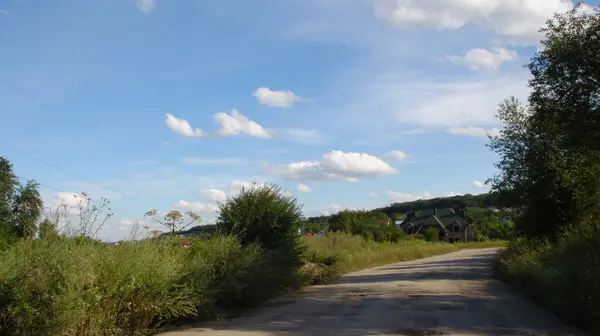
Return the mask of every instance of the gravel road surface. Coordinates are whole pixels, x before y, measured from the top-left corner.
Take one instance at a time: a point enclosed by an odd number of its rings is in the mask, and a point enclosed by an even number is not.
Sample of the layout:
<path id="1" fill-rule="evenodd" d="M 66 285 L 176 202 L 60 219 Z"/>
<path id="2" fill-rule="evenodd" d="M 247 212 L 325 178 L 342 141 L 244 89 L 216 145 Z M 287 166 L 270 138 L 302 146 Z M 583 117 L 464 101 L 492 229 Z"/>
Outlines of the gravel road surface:
<path id="1" fill-rule="evenodd" d="M 477 249 L 458 252 L 414 261 L 397 263 L 364 270 L 346 275 L 337 284 L 311 287 L 275 300 L 258 309 L 250 311 L 237 318 L 220 322 L 205 323 L 195 328 L 162 334 L 166 336 L 238 336 L 283 335 L 295 336 L 342 335 L 469 336 L 497 335 L 540 336 L 582 336 L 583 334 L 564 325 L 553 315 L 525 299 L 504 283 L 491 279 L 491 260 L 497 255 L 497 249 Z"/>

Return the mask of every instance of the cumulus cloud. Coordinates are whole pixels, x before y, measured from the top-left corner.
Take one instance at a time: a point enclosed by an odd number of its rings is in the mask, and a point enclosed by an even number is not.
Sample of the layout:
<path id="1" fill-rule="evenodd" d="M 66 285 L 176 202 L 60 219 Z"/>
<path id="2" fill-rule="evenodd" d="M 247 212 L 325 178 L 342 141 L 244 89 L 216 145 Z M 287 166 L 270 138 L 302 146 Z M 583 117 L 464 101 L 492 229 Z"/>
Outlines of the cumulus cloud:
<path id="1" fill-rule="evenodd" d="M 461 193 L 456 193 L 451 191 L 451 192 L 448 193 L 448 197 L 460 196 L 464 195 Z"/>
<path id="2" fill-rule="evenodd" d="M 312 191 L 312 189 L 306 185 L 304 184 L 299 184 L 297 187 L 297 191 L 303 193 L 308 193 Z"/>
<path id="3" fill-rule="evenodd" d="M 187 120 L 183 119 L 179 119 L 171 114 L 166 114 L 166 125 L 174 132 L 181 135 L 188 137 L 200 137 L 205 135 L 201 129 L 197 128 L 192 128 L 190 124 Z"/>
<path id="4" fill-rule="evenodd" d="M 500 136 L 500 131 L 498 128 L 494 128 L 486 129 L 478 127 L 454 127 L 447 129 L 447 133 L 454 135 L 461 136 L 484 137 L 488 136 L 495 137 Z"/>
<path id="5" fill-rule="evenodd" d="M 225 202 L 227 199 L 227 195 L 224 191 L 217 189 L 204 189 L 200 191 L 201 195 L 210 200 L 218 202 Z"/>
<path id="6" fill-rule="evenodd" d="M 155 0 L 136 0 L 136 5 L 139 10 L 144 13 L 147 14 L 155 10 Z"/>
<path id="7" fill-rule="evenodd" d="M 472 184 L 475 188 L 485 188 L 486 186 L 487 185 L 483 182 L 479 181 L 475 180 L 477 181 L 473 181 Z"/>
<path id="8" fill-rule="evenodd" d="M 273 91 L 268 88 L 264 87 L 260 87 L 252 94 L 261 104 L 276 108 L 287 108 L 292 107 L 295 102 L 298 102 L 302 99 L 293 93 L 295 92 L 289 91 Z"/>
<path id="9" fill-rule="evenodd" d="M 338 204 L 330 204 L 318 210 L 318 212 L 322 215 L 327 216 L 338 213 L 338 212 L 346 210 L 357 210 L 354 208 Z"/>
<path id="10" fill-rule="evenodd" d="M 308 161 L 294 162 L 277 166 L 267 165 L 266 168 L 269 173 L 281 176 L 286 179 L 291 180 L 338 180 L 352 182 L 356 182 L 363 177 L 377 177 L 397 174 L 398 171 L 386 162 L 372 155 L 361 153 L 347 153 L 340 151 L 333 151 L 323 155 L 320 161 Z"/>
<path id="11" fill-rule="evenodd" d="M 475 48 L 468 51 L 463 57 L 455 56 L 449 56 L 450 60 L 456 63 L 465 65 L 472 70 L 479 70 L 484 69 L 490 71 L 495 71 L 499 69 L 502 64 L 517 60 L 518 56 L 515 50 L 511 50 L 500 47 L 488 49 L 479 48 Z"/>
<path id="12" fill-rule="evenodd" d="M 210 213 L 217 212 L 218 210 L 218 206 L 214 204 L 207 204 L 196 202 L 189 202 L 182 200 L 181 200 L 175 204 L 174 207 L 179 209 L 191 211 L 199 213 Z"/>
<path id="13" fill-rule="evenodd" d="M 385 156 L 389 158 L 396 159 L 394 160 L 402 161 L 406 160 L 409 156 L 409 155 L 402 151 L 398 150 L 393 150 L 395 151 L 391 151 L 387 152 Z"/>
<path id="14" fill-rule="evenodd" d="M 426 191 L 421 194 L 415 194 L 403 193 L 392 191 L 388 191 L 388 194 L 390 198 L 391 198 L 393 202 L 409 202 L 423 199 L 424 200 L 433 198 L 433 195 Z"/>
<path id="15" fill-rule="evenodd" d="M 234 108 L 229 114 L 222 112 L 216 113 L 214 117 L 215 122 L 220 126 L 216 133 L 221 136 L 228 136 L 245 134 L 253 137 L 264 138 L 271 138 L 272 136 L 271 132 L 266 130 L 262 126 L 243 115 Z"/>
<path id="16" fill-rule="evenodd" d="M 440 30 L 454 30 L 472 24 L 483 27 L 508 40 L 526 45 L 538 44 L 541 35 L 537 30 L 557 12 L 565 12 L 573 7 L 573 2 L 568 0 L 515 0 L 511 1 L 501 0 L 448 0 L 444 1 L 434 0 L 375 0 L 373 3 L 375 15 L 380 18 L 398 27 L 405 28 L 434 27 Z"/>

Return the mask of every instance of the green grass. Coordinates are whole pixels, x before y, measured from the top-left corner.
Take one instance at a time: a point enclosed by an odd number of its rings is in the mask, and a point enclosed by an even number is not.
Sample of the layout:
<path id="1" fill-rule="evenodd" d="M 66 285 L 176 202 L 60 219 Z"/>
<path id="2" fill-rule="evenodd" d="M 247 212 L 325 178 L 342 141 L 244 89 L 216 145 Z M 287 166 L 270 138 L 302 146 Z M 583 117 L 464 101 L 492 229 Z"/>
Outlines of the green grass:
<path id="1" fill-rule="evenodd" d="M 456 251 L 462 248 L 490 246 L 495 244 L 462 244 L 430 243 L 419 240 L 405 240 L 398 243 L 379 244 L 354 236 L 335 234 L 321 238 L 305 238 L 304 266 L 298 270 L 295 284 L 280 276 L 281 266 L 277 255 L 271 254 L 254 244 L 243 247 L 235 237 L 215 236 L 209 240 L 195 241 L 191 249 L 184 249 L 165 240 L 152 240 L 126 243 L 112 247 L 90 240 L 57 238 L 38 240 L 21 240 L 0 253 L 0 334 L 92 335 L 103 334 L 118 335 L 151 334 L 184 318 L 212 319 L 226 317 L 231 310 L 255 306 L 283 291 L 293 289 L 302 284 L 326 283 L 348 272 L 393 262 L 416 259 Z"/>
<path id="2" fill-rule="evenodd" d="M 554 243 L 538 240 L 519 239 L 513 242 L 502 252 L 500 261 L 495 269 L 496 276 L 516 287 L 543 306 L 551 310 L 559 316 L 570 323 L 587 330 L 592 330 L 591 334 L 596 335 L 600 334 L 600 232 L 579 232 L 567 235 Z"/>
<path id="3" fill-rule="evenodd" d="M 422 240 L 403 240 L 397 243 L 377 243 L 365 240 L 358 236 L 353 236 L 345 234 L 332 234 L 321 238 L 313 237 L 304 237 L 305 241 L 308 248 L 304 256 L 306 263 L 302 270 L 306 281 L 310 284 L 326 283 L 336 279 L 345 273 L 395 262 L 413 260 L 453 252 L 467 248 L 504 247 L 508 244 L 503 241 L 495 241 L 451 244 L 442 242 L 426 242 Z"/>

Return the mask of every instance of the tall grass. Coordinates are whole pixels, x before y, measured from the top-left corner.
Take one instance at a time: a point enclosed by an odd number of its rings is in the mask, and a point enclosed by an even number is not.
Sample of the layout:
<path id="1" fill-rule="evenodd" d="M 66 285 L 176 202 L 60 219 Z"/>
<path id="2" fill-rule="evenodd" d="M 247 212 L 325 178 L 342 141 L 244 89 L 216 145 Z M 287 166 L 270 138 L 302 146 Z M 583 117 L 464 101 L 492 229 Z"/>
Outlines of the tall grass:
<path id="1" fill-rule="evenodd" d="M 296 270 L 296 281 L 290 281 L 278 255 L 256 244 L 241 244 L 238 237 L 215 235 L 211 239 L 195 241 L 190 249 L 185 249 L 167 240 L 149 240 L 124 243 L 113 247 L 88 239 L 58 238 L 19 241 L 0 253 L 0 335 L 134 335 L 151 334 L 181 318 L 221 318 L 234 309 L 255 306 L 285 290 L 304 284 L 325 283 L 345 273 L 367 267 L 405 260 L 415 259 L 459 250 L 462 246 L 442 243 L 430 243 L 419 240 L 409 240 L 391 244 L 380 244 L 355 236 L 333 234 L 322 238 L 308 237 L 304 241 L 303 266 Z"/>
<path id="2" fill-rule="evenodd" d="M 428 242 L 421 240 L 408 239 L 395 243 L 376 243 L 356 236 L 340 233 L 334 233 L 320 238 L 314 237 L 305 237 L 305 242 L 307 246 L 307 250 L 304 255 L 306 262 L 302 270 L 306 281 L 313 284 L 326 283 L 331 281 L 346 273 L 362 269 L 391 263 L 418 259 L 457 251 L 464 248 L 501 247 L 507 243 L 499 241 L 475 243 L 450 244 L 441 242 Z"/>
<path id="3" fill-rule="evenodd" d="M 509 247 L 502 253 L 496 272 L 497 276 L 518 288 L 538 302 L 569 322 L 587 329 L 592 329 L 600 335 L 600 233 L 583 231 L 566 235 L 554 243 L 541 240 L 519 239 L 511 243 Z"/>

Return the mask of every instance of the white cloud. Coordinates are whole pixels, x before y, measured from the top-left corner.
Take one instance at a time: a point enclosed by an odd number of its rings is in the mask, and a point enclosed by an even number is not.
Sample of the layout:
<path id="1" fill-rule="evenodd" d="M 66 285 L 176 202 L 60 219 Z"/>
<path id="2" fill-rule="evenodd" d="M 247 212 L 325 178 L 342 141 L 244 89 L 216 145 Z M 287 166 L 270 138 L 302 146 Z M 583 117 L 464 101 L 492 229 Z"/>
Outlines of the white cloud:
<path id="1" fill-rule="evenodd" d="M 301 99 L 291 91 L 273 91 L 268 88 L 264 87 L 259 87 L 253 94 L 254 97 L 256 97 L 259 103 L 272 107 L 279 108 L 288 108 L 292 106 L 295 102 L 299 102 Z"/>
<path id="2" fill-rule="evenodd" d="M 224 202 L 227 200 L 227 196 L 226 192 L 223 191 L 218 189 L 202 189 L 200 193 L 206 198 L 213 201 L 220 202 Z"/>
<path id="3" fill-rule="evenodd" d="M 463 64 L 467 66 L 472 70 L 476 70 L 485 69 L 491 71 L 496 71 L 503 63 L 517 60 L 518 56 L 515 50 L 510 50 L 500 47 L 488 49 L 476 48 L 472 49 L 467 52 L 464 57 L 454 56 L 449 56 L 449 59 L 458 64 Z"/>
<path id="4" fill-rule="evenodd" d="M 321 145 L 326 143 L 330 140 L 329 136 L 323 134 L 318 131 L 314 130 L 302 129 L 289 129 L 282 132 L 285 138 L 292 142 L 308 145 Z"/>
<path id="5" fill-rule="evenodd" d="M 88 202 L 88 198 L 80 193 L 66 192 L 57 192 L 54 196 L 49 202 L 49 205 L 60 206 L 65 206 L 68 208 L 74 208 L 80 205 L 85 206 Z"/>
<path id="6" fill-rule="evenodd" d="M 573 7 L 573 2 L 566 0 L 449 0 L 442 1 L 436 0 L 376 0 L 373 2 L 375 15 L 398 27 L 407 28 L 428 27 L 434 27 L 440 30 L 454 30 L 472 24 L 483 27 L 508 40 L 527 45 L 537 44 L 542 36 L 537 30 L 557 12 L 565 12 Z"/>
<path id="7" fill-rule="evenodd" d="M 451 191 L 452 192 L 449 192 L 447 196 L 450 197 L 458 196 L 462 196 L 464 194 L 460 193 L 456 193 Z"/>
<path id="8" fill-rule="evenodd" d="M 410 156 L 404 152 L 397 150 L 393 151 L 389 151 L 385 156 L 399 161 L 403 161 L 407 159 Z"/>
<path id="9" fill-rule="evenodd" d="M 297 187 L 297 191 L 303 193 L 308 193 L 312 191 L 312 189 L 306 185 L 304 184 L 299 184 Z"/>
<path id="10" fill-rule="evenodd" d="M 356 182 L 362 177 L 377 177 L 397 174 L 397 170 L 384 161 L 374 156 L 362 153 L 347 153 L 340 151 L 333 151 L 323 155 L 321 161 L 308 161 L 294 162 L 283 165 L 275 166 L 267 165 L 267 171 L 272 174 L 279 175 L 288 180 L 338 180 L 352 182 Z"/>
<path id="11" fill-rule="evenodd" d="M 147 14 L 155 10 L 155 0 L 136 0 L 136 5 L 139 10 L 144 13 Z"/>
<path id="12" fill-rule="evenodd" d="M 379 197 L 379 194 L 374 192 L 371 192 L 370 195 L 370 197 L 376 198 Z"/>
<path id="13" fill-rule="evenodd" d="M 322 215 L 326 216 L 338 213 L 338 212 L 346 210 L 356 210 L 354 208 L 338 204 L 331 204 L 329 205 L 324 207 L 318 210 L 318 212 Z"/>
<path id="14" fill-rule="evenodd" d="M 166 120 L 166 125 L 174 132 L 181 135 L 188 137 L 200 137 L 205 135 L 201 129 L 197 128 L 196 129 L 192 128 L 188 121 L 183 119 L 179 119 L 171 114 L 166 114 L 167 119 Z"/>
<path id="15" fill-rule="evenodd" d="M 478 127 L 454 127 L 447 129 L 447 133 L 454 135 L 462 136 L 483 137 L 490 136 L 495 137 L 500 135 L 500 131 L 498 128 L 494 128 L 486 129 Z"/>
<path id="16" fill-rule="evenodd" d="M 214 116 L 215 121 L 220 127 L 216 134 L 223 136 L 227 136 L 245 134 L 253 137 L 264 138 L 271 138 L 272 134 L 257 123 L 249 119 L 236 110 L 234 108 L 229 114 L 222 112 L 216 113 Z"/>
<path id="17" fill-rule="evenodd" d="M 473 181 L 472 184 L 474 187 L 479 188 L 485 188 L 486 186 L 487 185 L 483 182 L 479 181 Z"/>
<path id="18" fill-rule="evenodd" d="M 208 213 L 217 212 L 218 210 L 218 206 L 213 204 L 207 204 L 195 202 L 189 202 L 181 200 L 173 206 L 176 208 L 200 213 Z"/>
<path id="19" fill-rule="evenodd" d="M 250 163 L 247 159 L 231 157 L 216 158 L 194 157 L 185 157 L 181 160 L 184 164 L 195 165 L 246 165 Z"/>
<path id="20" fill-rule="evenodd" d="M 401 203 L 402 202 L 409 202 L 424 199 L 424 200 L 433 198 L 433 195 L 426 191 L 421 194 L 413 194 L 403 193 L 392 191 L 388 191 L 388 194 L 392 201 Z"/>
<path id="21" fill-rule="evenodd" d="M 265 183 L 264 183 L 257 181 L 234 180 L 233 180 L 230 185 L 231 194 L 234 195 L 238 193 L 243 189 L 247 189 L 258 188 L 265 186 Z"/>

